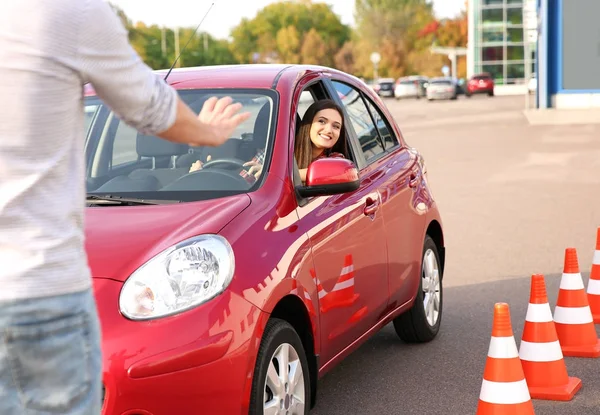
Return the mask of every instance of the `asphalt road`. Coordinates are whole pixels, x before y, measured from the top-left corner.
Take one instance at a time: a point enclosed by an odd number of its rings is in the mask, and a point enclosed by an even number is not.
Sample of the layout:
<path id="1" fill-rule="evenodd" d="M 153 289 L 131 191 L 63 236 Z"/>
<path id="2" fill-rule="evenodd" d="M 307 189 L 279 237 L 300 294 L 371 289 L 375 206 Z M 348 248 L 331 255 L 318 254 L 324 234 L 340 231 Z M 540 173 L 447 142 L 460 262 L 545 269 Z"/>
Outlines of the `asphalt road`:
<path id="1" fill-rule="evenodd" d="M 475 414 L 490 338 L 494 302 L 507 302 L 510 306 L 515 340 L 519 346 L 529 298 L 530 278 L 533 273 L 545 274 L 551 307 L 554 311 L 566 247 L 576 247 L 586 287 L 600 218 L 600 125 L 530 126 L 523 114 L 525 97 L 480 97 L 442 102 L 385 100 L 408 142 L 422 152 L 428 165 L 429 179 L 441 211 L 446 233 L 447 266 L 444 278 L 445 294 L 441 333 L 432 343 L 421 345 L 408 345 L 400 342 L 390 324 L 377 334 L 320 381 L 317 407 L 311 413 L 318 415 L 381 414 L 458 415 Z M 600 414 L 600 359 L 566 358 L 569 375 L 581 378 L 584 385 L 571 402 L 533 401 L 537 415 Z"/>

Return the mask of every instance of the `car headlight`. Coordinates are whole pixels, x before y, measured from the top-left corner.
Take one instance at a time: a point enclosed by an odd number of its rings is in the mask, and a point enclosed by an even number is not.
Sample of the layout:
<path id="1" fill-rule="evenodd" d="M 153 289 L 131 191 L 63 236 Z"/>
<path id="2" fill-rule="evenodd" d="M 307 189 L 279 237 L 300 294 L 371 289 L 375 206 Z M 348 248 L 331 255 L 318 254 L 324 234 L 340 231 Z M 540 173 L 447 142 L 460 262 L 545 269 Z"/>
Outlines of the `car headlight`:
<path id="1" fill-rule="evenodd" d="M 119 306 L 122 314 L 133 320 L 144 320 L 160 318 L 185 311 L 206 302 L 222 293 L 231 282 L 235 268 L 233 251 L 227 240 L 217 235 L 202 235 L 181 242 L 157 255 L 138 269 L 128 278 L 123 287 L 119 299 Z"/>

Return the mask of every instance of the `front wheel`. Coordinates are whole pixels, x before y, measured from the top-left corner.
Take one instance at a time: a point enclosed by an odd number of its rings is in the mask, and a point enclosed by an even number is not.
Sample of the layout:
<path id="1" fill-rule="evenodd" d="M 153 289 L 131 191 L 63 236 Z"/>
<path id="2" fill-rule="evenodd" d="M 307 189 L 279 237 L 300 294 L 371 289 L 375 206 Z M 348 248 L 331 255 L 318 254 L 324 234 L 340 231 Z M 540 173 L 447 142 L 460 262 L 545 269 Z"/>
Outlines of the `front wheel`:
<path id="1" fill-rule="evenodd" d="M 251 395 L 249 415 L 308 415 L 310 410 L 311 392 L 309 370 L 306 355 L 301 340 L 292 326 L 284 320 L 274 318 L 269 320 L 266 326 L 258 353 L 254 374 Z"/>
<path id="2" fill-rule="evenodd" d="M 434 339 L 438 334 L 440 327 L 442 315 L 443 296 L 442 279 L 442 274 L 437 246 L 429 235 L 427 235 L 424 242 L 422 258 L 420 282 L 418 292 L 414 303 L 411 309 L 396 318 L 393 322 L 395 330 L 399 337 L 404 341 L 408 343 L 419 343 L 428 342 Z"/>

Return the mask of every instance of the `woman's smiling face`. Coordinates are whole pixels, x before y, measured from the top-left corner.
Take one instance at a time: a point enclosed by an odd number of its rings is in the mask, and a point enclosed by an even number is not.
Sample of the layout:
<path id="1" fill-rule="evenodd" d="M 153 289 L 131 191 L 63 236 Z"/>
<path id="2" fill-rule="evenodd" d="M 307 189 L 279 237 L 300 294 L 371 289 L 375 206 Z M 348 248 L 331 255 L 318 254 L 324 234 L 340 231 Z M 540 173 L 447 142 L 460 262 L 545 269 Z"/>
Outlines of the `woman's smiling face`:
<path id="1" fill-rule="evenodd" d="M 323 150 L 332 148 L 336 143 L 340 136 L 342 125 L 342 118 L 336 109 L 324 109 L 318 112 L 317 112 L 313 120 L 310 131 L 310 138 L 315 148 Z"/>

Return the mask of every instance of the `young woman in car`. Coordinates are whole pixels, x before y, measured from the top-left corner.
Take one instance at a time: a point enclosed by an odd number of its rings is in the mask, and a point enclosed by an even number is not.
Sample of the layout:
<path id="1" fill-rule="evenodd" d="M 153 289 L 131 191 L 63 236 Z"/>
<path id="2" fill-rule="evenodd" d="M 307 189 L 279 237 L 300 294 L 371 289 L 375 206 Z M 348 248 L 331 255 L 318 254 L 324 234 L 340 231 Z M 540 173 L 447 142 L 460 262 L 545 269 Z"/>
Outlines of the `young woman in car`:
<path id="1" fill-rule="evenodd" d="M 314 102 L 307 110 L 301 122 L 295 142 L 294 152 L 302 181 L 305 182 L 309 164 L 317 159 L 325 157 L 338 157 L 347 158 L 348 156 L 342 109 L 333 101 L 329 99 Z M 249 167 L 248 171 L 242 170 L 241 174 L 245 177 L 257 179 L 262 172 L 264 159 L 264 150 L 260 150 L 258 154 L 250 161 L 243 165 Z M 190 172 L 201 169 L 202 163 L 198 161 L 190 167 Z"/>
<path id="2" fill-rule="evenodd" d="M 327 157 L 348 157 L 347 144 L 345 135 L 343 111 L 334 101 L 328 99 L 324 100 L 320 100 L 312 104 L 307 110 L 300 125 L 296 138 L 294 152 L 302 181 L 305 182 L 308 166 L 314 161 L 320 158 Z"/>

